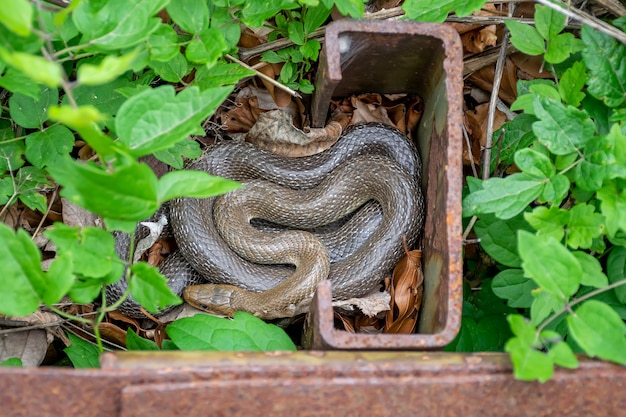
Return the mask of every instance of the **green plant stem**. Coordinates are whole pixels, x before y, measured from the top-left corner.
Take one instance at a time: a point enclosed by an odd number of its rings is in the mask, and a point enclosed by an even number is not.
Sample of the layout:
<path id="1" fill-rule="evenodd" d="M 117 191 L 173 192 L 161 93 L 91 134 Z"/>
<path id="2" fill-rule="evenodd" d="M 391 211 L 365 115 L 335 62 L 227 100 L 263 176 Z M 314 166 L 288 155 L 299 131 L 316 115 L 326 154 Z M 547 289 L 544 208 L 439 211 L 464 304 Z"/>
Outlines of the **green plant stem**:
<path id="1" fill-rule="evenodd" d="M 626 285 L 626 279 L 622 279 L 624 280 L 617 281 L 605 287 L 597 289 L 586 294 L 565 304 L 563 308 L 547 319 L 537 328 L 537 335 L 539 335 L 548 325 L 562 314 L 568 311 L 571 311 L 572 307 L 585 301 L 597 295 L 620 286 L 622 285 Z"/>
<path id="2" fill-rule="evenodd" d="M 225 58 L 245 68 L 255 72 L 255 75 L 264 80 L 268 82 L 276 87 L 285 91 L 294 97 L 299 98 L 303 98 L 299 93 L 268 76 L 256 70 L 247 64 L 229 54 L 225 54 Z"/>
<path id="3" fill-rule="evenodd" d="M 60 316 L 73 321 L 77 321 L 84 324 L 93 324 L 93 320 L 84 318 L 82 317 L 69 314 L 51 305 L 47 305 L 46 307 L 51 311 Z"/>

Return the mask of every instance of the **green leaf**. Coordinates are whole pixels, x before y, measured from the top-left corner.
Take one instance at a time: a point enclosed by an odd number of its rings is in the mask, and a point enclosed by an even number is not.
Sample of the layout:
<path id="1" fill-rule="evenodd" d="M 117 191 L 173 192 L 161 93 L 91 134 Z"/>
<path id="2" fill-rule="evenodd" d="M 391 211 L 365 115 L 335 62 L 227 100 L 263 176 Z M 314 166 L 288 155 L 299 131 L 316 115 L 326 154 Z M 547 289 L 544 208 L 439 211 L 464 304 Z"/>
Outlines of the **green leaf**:
<path id="1" fill-rule="evenodd" d="M 530 25 L 524 24 L 514 20 L 506 20 L 505 24 L 511 34 L 510 42 L 520 51 L 529 55 L 540 55 L 544 53 L 545 49 L 545 41 L 537 29 Z"/>
<path id="2" fill-rule="evenodd" d="M 177 25 L 187 32 L 192 34 L 196 34 L 209 27 L 210 17 L 209 8 L 206 1 L 200 0 L 188 0 L 184 1 L 178 1 L 170 2 L 166 7 L 167 12 Z"/>
<path id="3" fill-rule="evenodd" d="M 101 294 L 102 290 L 102 284 L 99 280 L 85 279 L 79 279 L 74 283 L 74 286 L 70 289 L 69 293 L 71 300 L 76 303 L 83 304 L 87 304 L 92 302 Z M 120 271 L 120 278 L 122 273 Z"/>
<path id="4" fill-rule="evenodd" d="M 140 262 L 132 265 L 131 270 L 132 274 L 129 285 L 131 296 L 149 312 L 155 314 L 161 310 L 169 306 L 181 304 L 182 300 L 170 290 L 167 284 L 167 278 L 160 274 L 158 269 L 144 262 Z"/>
<path id="5" fill-rule="evenodd" d="M 626 46 L 607 35 L 585 26 L 581 29 L 581 38 L 585 46 L 582 52 L 583 59 L 589 71 L 588 86 L 589 93 L 601 100 L 609 107 L 616 107 L 623 103 L 626 98 Z"/>
<path id="6" fill-rule="evenodd" d="M 299 5 L 297 3 L 289 0 L 271 0 L 269 1 L 246 1 L 242 9 L 242 13 L 241 22 L 246 25 L 252 28 L 261 27 L 266 19 L 273 17 L 282 10 L 296 9 Z"/>
<path id="7" fill-rule="evenodd" d="M 298 21 L 289 21 L 288 24 L 288 33 L 289 39 L 297 45 L 304 45 L 305 41 L 304 27 L 302 22 Z"/>
<path id="8" fill-rule="evenodd" d="M 143 338 L 139 336 L 134 332 L 132 328 L 129 328 L 126 332 L 126 348 L 130 351 L 158 351 L 159 349 L 155 342 Z"/>
<path id="9" fill-rule="evenodd" d="M 589 118 L 586 112 L 577 109 L 571 106 L 565 106 L 560 102 L 544 98 L 536 98 L 534 101 L 534 107 L 535 113 L 539 120 L 533 124 L 533 130 L 539 141 L 543 144 L 555 155 L 565 155 L 585 146 L 588 141 L 593 137 L 594 131 L 594 124 Z"/>
<path id="10" fill-rule="evenodd" d="M 507 220 L 501 220 L 492 215 L 481 215 L 479 221 L 475 224 L 474 229 L 480 241 L 481 246 L 489 256 L 498 262 L 506 266 L 513 267 L 521 267 L 521 260 L 518 255 L 517 246 L 517 230 L 529 230 L 528 225 L 520 215 Z"/>
<path id="11" fill-rule="evenodd" d="M 33 166 L 25 166 L 20 169 L 15 176 L 15 182 L 17 189 L 17 194 L 19 199 L 30 208 L 45 213 L 47 206 L 47 200 L 39 191 L 47 185 L 49 185 L 45 172 Z"/>
<path id="12" fill-rule="evenodd" d="M 319 56 L 319 52 L 321 48 L 321 45 L 319 41 L 315 39 L 310 39 L 302 46 L 299 49 L 303 56 L 303 58 L 308 59 L 313 61 L 317 60 Z"/>
<path id="13" fill-rule="evenodd" d="M 11 367 L 22 367 L 23 365 L 22 361 L 20 358 L 16 357 L 12 357 L 0 362 L 0 366 Z"/>
<path id="14" fill-rule="evenodd" d="M 40 266 L 41 260 L 41 254 L 38 247 L 31 241 L 30 236 L 21 228 L 16 233 L 3 223 L 0 223 L 0 239 L 3 243 L 3 248 L 0 252 L 0 262 L 3 272 L 0 276 L 0 313 L 11 316 L 24 316 L 32 313 L 38 309 L 40 300 L 39 292 L 45 285 L 45 278 Z"/>
<path id="15" fill-rule="evenodd" d="M 134 163 L 117 168 L 110 173 L 93 163 L 82 164 L 77 162 L 67 160 L 49 169 L 50 174 L 63 188 L 61 195 L 78 205 L 91 211 L 107 219 L 134 222 L 147 218 L 158 209 L 157 192 L 158 182 L 154 173 L 147 164 L 139 163 Z"/>
<path id="16" fill-rule="evenodd" d="M 304 32 L 307 36 L 324 24 L 330 15 L 332 8 L 326 7 L 323 3 L 319 3 L 316 7 L 307 7 L 304 12 L 303 17 Z"/>
<path id="17" fill-rule="evenodd" d="M 463 201 L 463 216 L 467 217 L 472 215 L 488 213 L 493 213 L 498 217 L 502 219 L 507 219 L 513 217 L 521 212 L 534 200 L 538 197 L 544 186 L 544 182 L 539 180 L 534 179 L 524 174 L 516 173 L 503 178 L 491 178 L 485 181 L 482 189 L 467 196 Z"/>
<path id="18" fill-rule="evenodd" d="M 553 360 L 548 355 L 533 349 L 524 343 L 518 338 L 512 338 L 505 344 L 505 350 L 510 353 L 512 362 L 514 367 L 514 375 L 517 379 L 529 381 L 537 380 L 540 382 L 546 382 L 553 376 L 554 370 Z"/>
<path id="19" fill-rule="evenodd" d="M 547 62 L 554 64 L 558 64 L 564 61 L 572 54 L 580 50 L 581 48 L 580 40 L 570 33 L 562 33 L 548 43 L 547 49 L 544 58 Z"/>
<path id="20" fill-rule="evenodd" d="M 582 277 L 582 268 L 575 256 L 561 244 L 553 238 L 543 238 L 525 231 L 520 231 L 518 235 L 518 247 L 525 275 L 533 279 L 542 288 L 561 299 L 567 299 L 578 290 Z"/>
<path id="21" fill-rule="evenodd" d="M 515 154 L 518 150 L 528 148 L 536 139 L 531 124 L 538 120 L 532 115 L 524 113 L 517 116 L 512 120 L 504 124 L 499 130 L 494 133 L 494 138 L 502 136 L 502 143 L 497 145 L 500 152 L 491 152 L 491 171 L 495 170 L 496 166 L 496 161 L 499 161 L 501 165 L 506 166 L 513 164 Z"/>
<path id="22" fill-rule="evenodd" d="M 576 257 L 582 268 L 583 272 L 581 283 L 582 285 L 591 286 L 597 288 L 602 288 L 608 286 L 608 278 L 603 272 L 602 267 L 598 259 L 585 252 L 580 251 L 576 251 L 572 254 Z M 610 255 L 607 267 L 607 273 L 610 268 Z M 611 252 L 612 255 L 615 252 Z"/>
<path id="23" fill-rule="evenodd" d="M 166 173 L 159 181 L 158 186 L 158 198 L 160 203 L 179 197 L 206 198 L 222 194 L 241 187 L 240 183 L 227 179 L 210 175 L 208 173 L 200 171 L 174 171 Z"/>
<path id="24" fill-rule="evenodd" d="M 9 68 L 4 75 L 0 76 L 0 87 L 4 88 L 13 93 L 19 93 L 37 100 L 40 95 L 41 85 L 35 82 L 22 72 L 13 68 Z"/>
<path id="25" fill-rule="evenodd" d="M 597 197 L 601 202 L 600 206 L 602 214 L 605 216 L 605 226 L 609 237 L 614 237 L 619 230 L 626 231 L 626 216 L 623 215 L 626 213 L 626 180 L 620 179 L 616 179 L 611 181 L 607 181 L 597 192 Z"/>
<path id="26" fill-rule="evenodd" d="M 535 327 L 526 319 L 522 316 L 518 314 L 511 314 L 507 316 L 507 320 L 509 324 L 512 331 L 518 339 L 528 346 L 535 346 L 537 342 L 537 331 Z"/>
<path id="27" fill-rule="evenodd" d="M 595 207 L 584 203 L 573 205 L 569 212 L 569 216 L 567 240 L 567 244 L 574 249 L 582 248 L 587 249 L 591 247 L 593 240 L 601 235 L 604 229 L 604 217 L 595 211 Z"/>
<path id="28" fill-rule="evenodd" d="M 175 31 L 171 26 L 162 23 L 157 30 L 151 34 L 147 41 L 147 45 L 150 55 L 151 60 L 166 62 L 174 58 L 180 51 L 180 47 L 178 44 L 178 36 Z M 183 2 L 176 2 L 176 4 L 186 4 Z"/>
<path id="29" fill-rule="evenodd" d="M 118 90 L 127 87 L 136 86 L 127 77 L 120 77 L 107 84 L 93 86 L 81 85 L 76 86 L 73 90 L 74 98 L 79 106 L 93 106 L 109 118 L 103 120 L 110 126 L 113 126 L 112 120 L 111 116 L 115 116 L 119 108 L 127 100 Z M 70 105 L 69 101 L 65 95 L 62 101 L 64 105 Z"/>
<path id="30" fill-rule="evenodd" d="M 359 18 L 363 16 L 365 10 L 364 5 L 365 0 L 335 0 L 335 6 L 341 15 L 345 16 L 349 16 L 353 18 Z"/>
<path id="31" fill-rule="evenodd" d="M 86 63 L 78 67 L 77 72 L 77 80 L 79 84 L 92 86 L 97 85 L 106 84 L 114 80 L 130 69 L 133 62 L 138 54 L 136 50 L 132 52 L 121 56 L 109 55 L 105 56 L 103 60 L 98 65 L 94 65 Z"/>
<path id="32" fill-rule="evenodd" d="M 569 315 L 566 320 L 571 334 L 580 347 L 590 356 L 619 363 L 626 366 L 626 324 L 612 308 L 601 302 L 594 300 L 588 300 L 575 310 L 574 314 Z"/>
<path id="33" fill-rule="evenodd" d="M 561 174 L 557 174 L 550 179 L 545 185 L 538 199 L 539 202 L 542 203 L 549 202 L 556 205 L 560 205 L 563 200 L 567 195 L 569 191 L 570 187 L 570 181 L 565 175 Z"/>
<path id="34" fill-rule="evenodd" d="M 166 329 L 167 333 L 175 344 L 182 350 L 207 350 L 230 351 L 253 351 L 296 350 L 295 346 L 287 334 L 281 329 L 273 324 L 269 324 L 246 312 L 236 312 L 233 319 L 226 319 L 208 315 L 198 314 L 192 317 L 180 319 L 170 324 Z"/>
<path id="35" fill-rule="evenodd" d="M 524 148 L 526 149 L 521 149 L 515 154 L 514 159 L 515 163 L 521 171 L 532 177 L 540 179 L 546 179 L 552 177 L 555 173 L 555 169 L 550 158 L 531 148 Z"/>
<path id="36" fill-rule="evenodd" d="M 42 295 L 42 300 L 45 304 L 50 305 L 57 303 L 66 295 L 74 283 L 75 279 L 72 270 L 73 254 L 69 252 L 67 253 L 59 254 L 50 265 L 46 274 L 45 289 Z"/>
<path id="37" fill-rule="evenodd" d="M 407 0 L 402 4 L 402 9 L 405 13 L 406 17 L 411 20 L 420 21 L 441 23 L 447 18 L 448 14 L 456 8 L 461 2 L 457 0 Z"/>
<path id="38" fill-rule="evenodd" d="M 63 350 L 65 352 L 75 368 L 100 368 L 99 358 L 100 352 L 96 346 L 68 332 L 67 334 L 72 344 Z"/>
<path id="39" fill-rule="evenodd" d="M 561 101 L 554 81 L 543 79 L 535 79 L 531 80 L 517 80 L 518 98 L 511 104 L 511 110 L 517 111 L 522 110 L 525 114 L 534 115 L 534 101 L 536 97 L 552 98 L 557 101 Z"/>
<path id="40" fill-rule="evenodd" d="M 538 326 L 548 317 L 554 312 L 560 311 L 564 305 L 564 301 L 558 298 L 549 292 L 538 289 L 532 292 L 534 299 L 531 305 L 530 311 L 531 323 L 534 325 Z"/>
<path id="41" fill-rule="evenodd" d="M 73 265 L 71 269 L 74 273 L 93 278 L 103 277 L 107 275 L 112 271 L 114 263 L 122 263 L 115 251 L 115 242 L 113 236 L 108 232 L 102 229 L 94 227 L 87 227 L 83 228 L 66 226 L 65 224 L 56 222 L 53 229 L 46 230 L 45 234 L 56 246 L 60 254 L 68 253 L 72 254 L 73 260 Z"/>
<path id="42" fill-rule="evenodd" d="M 92 2 L 82 1 L 71 15 L 76 26 L 83 35 L 82 41 L 106 50 L 117 50 L 131 47 L 143 42 L 161 25 L 161 20 L 155 16 L 170 0 L 109 0 L 98 9 Z"/>
<path id="43" fill-rule="evenodd" d="M 207 28 L 193 37 L 191 43 L 187 45 L 185 55 L 190 62 L 209 65 L 209 67 L 215 65 L 215 64 L 229 48 L 220 30 L 215 28 Z"/>
<path id="44" fill-rule="evenodd" d="M 9 99 L 9 107 L 11 118 L 19 125 L 26 128 L 41 128 L 44 122 L 48 120 L 47 110 L 50 106 L 58 104 L 59 94 L 58 89 L 46 87 L 40 91 L 40 96 L 36 99 L 18 93 L 12 95 Z"/>
<path id="45" fill-rule="evenodd" d="M 4 128 L 0 128 L 0 172 L 4 173 L 6 171 L 15 171 L 25 164 L 22 157 L 25 149 L 25 143 L 21 140 L 12 140 L 16 137 L 7 120 L 8 127 Z M 4 121 L 0 121 L 0 125 L 4 125 Z M 10 188 L 13 189 L 12 183 Z M 10 177 L 8 182 L 11 182 Z"/>
<path id="46" fill-rule="evenodd" d="M 607 260 L 607 273 L 609 282 L 615 283 L 626 279 L 626 248 L 619 246 L 614 246 L 610 253 Z M 614 288 L 615 295 L 620 302 L 626 304 L 626 285 L 622 285 Z"/>
<path id="47" fill-rule="evenodd" d="M 565 27 L 566 16 L 561 13 L 546 6 L 539 5 L 535 5 L 535 13 L 534 17 L 536 29 L 545 40 L 550 40 L 556 37 Z"/>
<path id="48" fill-rule="evenodd" d="M 26 146 L 25 153 L 28 161 L 38 168 L 54 165 L 58 163 L 70 153 L 74 144 L 74 136 L 68 128 L 62 125 L 55 125 L 45 130 L 35 132 L 28 135 L 25 142 Z"/>
<path id="49" fill-rule="evenodd" d="M 206 119 L 223 102 L 231 91 L 232 87 L 221 87 L 211 88 L 201 91 L 196 87 L 189 87 L 177 95 L 173 87 L 168 85 L 144 91 L 130 98 L 123 104 L 115 121 L 116 129 L 120 137 L 120 141 L 131 149 L 135 156 L 141 156 L 169 148 L 184 139 L 191 134 L 205 134 L 199 123 Z"/>
<path id="50" fill-rule="evenodd" d="M 175 83 L 181 82 L 183 78 L 187 75 L 190 70 L 187 59 L 181 54 L 177 53 L 174 58 L 166 62 L 150 61 L 149 65 L 159 77 L 160 76 L 163 80 Z"/>
<path id="51" fill-rule="evenodd" d="M 507 306 L 518 308 L 529 308 L 532 304 L 534 299 L 530 293 L 538 286 L 535 282 L 525 277 L 521 269 L 507 269 L 497 274 L 494 278 L 492 284 L 492 291 L 499 297 L 507 300 Z"/>
<path id="52" fill-rule="evenodd" d="M 3 5 L 0 9 L 0 23 L 4 24 L 8 29 L 20 36 L 26 36 L 30 34 L 31 30 L 31 25 L 33 14 L 33 5 L 27 0 L 4 0 Z"/>
<path id="53" fill-rule="evenodd" d="M 584 62 L 578 61 L 566 70 L 562 76 L 558 86 L 559 94 L 565 103 L 574 107 L 578 107 L 585 96 L 582 90 L 587 79 L 586 68 Z"/>
<path id="54" fill-rule="evenodd" d="M 61 86 L 63 70 L 59 63 L 48 60 L 40 56 L 37 56 L 22 52 L 9 52 L 0 45 L 0 61 L 4 61 L 8 65 L 21 72 L 36 82 L 43 84 L 49 87 L 56 87 Z"/>
<path id="55" fill-rule="evenodd" d="M 194 84 L 199 86 L 203 90 L 209 88 L 236 84 L 243 78 L 254 75 L 253 71 L 244 68 L 237 64 L 231 63 L 227 63 L 223 61 L 218 61 L 215 65 L 209 68 L 208 66 L 202 66 L 196 70 Z"/>
<path id="56" fill-rule="evenodd" d="M 550 347 L 547 353 L 554 363 L 559 366 L 571 369 L 575 369 L 578 368 L 579 364 L 578 360 L 567 343 L 564 342 L 560 342 Z"/>
<path id="57" fill-rule="evenodd" d="M 183 158 L 184 157 L 192 159 L 198 158 L 202 153 L 198 142 L 192 140 L 184 139 L 184 140 L 165 150 L 156 152 L 155 151 L 154 156 L 161 161 L 177 169 L 182 169 L 184 165 Z"/>

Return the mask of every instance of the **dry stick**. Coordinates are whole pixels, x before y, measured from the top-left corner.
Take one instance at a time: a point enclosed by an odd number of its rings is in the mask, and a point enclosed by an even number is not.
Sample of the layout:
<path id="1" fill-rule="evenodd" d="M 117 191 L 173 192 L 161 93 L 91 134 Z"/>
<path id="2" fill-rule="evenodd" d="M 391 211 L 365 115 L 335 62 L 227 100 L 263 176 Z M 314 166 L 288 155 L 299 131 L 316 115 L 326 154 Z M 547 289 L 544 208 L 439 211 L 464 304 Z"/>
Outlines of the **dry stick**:
<path id="1" fill-rule="evenodd" d="M 303 97 L 297 92 L 286 86 L 282 84 L 270 77 L 256 70 L 240 60 L 226 53 L 225 58 L 231 61 L 238 64 L 243 67 L 249 70 L 254 71 L 256 76 L 270 83 L 276 87 L 285 91 L 294 97 L 299 98 Z"/>
<path id="2" fill-rule="evenodd" d="M 576 8 L 562 8 L 567 6 L 566 4 L 557 0 L 537 0 L 537 2 L 561 13 L 575 20 L 580 21 L 584 24 L 589 26 L 610 36 L 621 42 L 626 44 L 626 33 L 609 24 L 602 21 L 591 15 Z"/>
<path id="3" fill-rule="evenodd" d="M 616 0 L 593 0 L 593 1 L 607 10 L 612 13 L 619 17 L 626 15 L 626 8 L 620 3 Z"/>

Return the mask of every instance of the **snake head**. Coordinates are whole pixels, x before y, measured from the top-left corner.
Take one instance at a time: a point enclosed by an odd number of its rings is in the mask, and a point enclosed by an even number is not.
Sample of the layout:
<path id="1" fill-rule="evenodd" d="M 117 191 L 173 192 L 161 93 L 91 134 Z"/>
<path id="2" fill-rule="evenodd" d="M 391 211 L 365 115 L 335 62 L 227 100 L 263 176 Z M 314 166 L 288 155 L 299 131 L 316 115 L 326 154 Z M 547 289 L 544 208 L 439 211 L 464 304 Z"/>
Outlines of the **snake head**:
<path id="1" fill-rule="evenodd" d="M 230 285 L 214 284 L 202 284 L 200 285 L 193 285 L 188 287 L 184 290 L 183 297 L 187 303 L 196 308 L 211 314 L 227 316 L 232 318 L 236 310 L 231 306 L 233 293 L 238 288 Z"/>

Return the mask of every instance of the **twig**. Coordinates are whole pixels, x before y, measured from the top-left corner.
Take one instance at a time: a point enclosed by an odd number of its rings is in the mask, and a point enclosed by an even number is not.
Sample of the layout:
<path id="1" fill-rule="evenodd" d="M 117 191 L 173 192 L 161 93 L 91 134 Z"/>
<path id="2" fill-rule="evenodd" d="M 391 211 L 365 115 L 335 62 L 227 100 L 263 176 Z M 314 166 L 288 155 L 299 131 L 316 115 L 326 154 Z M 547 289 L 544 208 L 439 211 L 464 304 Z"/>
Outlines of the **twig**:
<path id="1" fill-rule="evenodd" d="M 478 173 L 475 165 L 473 156 L 472 151 L 470 139 L 466 128 L 464 124 L 462 125 L 463 129 L 462 130 L 464 138 L 466 142 L 466 145 L 468 149 L 468 153 L 471 167 L 472 171 L 474 177 L 478 177 Z"/>
<path id="2" fill-rule="evenodd" d="M 492 48 L 478 54 L 469 57 L 464 60 L 463 76 L 466 76 L 485 67 L 494 63 L 498 60 L 499 55 L 501 52 L 502 43 L 500 47 Z M 516 52 L 518 50 L 509 43 L 506 47 L 506 52 L 507 56 Z"/>
<path id="3" fill-rule="evenodd" d="M 617 28 L 591 15 L 576 8 L 567 8 L 568 5 L 557 0 L 537 0 L 537 2 L 561 13 L 590 27 L 606 34 L 621 42 L 626 44 L 626 34 Z"/>
<path id="4" fill-rule="evenodd" d="M 256 70 L 247 64 L 240 60 L 226 53 L 225 58 L 231 61 L 238 64 L 243 67 L 250 70 L 255 72 L 255 75 L 264 80 L 268 82 L 276 87 L 285 91 L 294 97 L 299 98 L 303 97 L 297 92 L 286 86 L 282 84 L 270 77 Z"/>
<path id="5" fill-rule="evenodd" d="M 614 14 L 619 17 L 626 15 L 626 8 L 622 4 L 615 0 L 594 0 L 594 2 L 601 6 L 610 12 Z"/>
<path id="6" fill-rule="evenodd" d="M 506 45 L 508 44 L 509 34 L 505 27 L 501 50 L 496 65 L 492 90 L 489 106 L 486 137 L 486 141 L 483 154 L 483 169 L 482 176 L 483 180 L 488 179 L 490 172 L 493 126 L 495 118 L 495 113 L 497 105 L 498 95 L 501 83 L 502 76 L 505 63 L 507 50 Z"/>
<path id="7" fill-rule="evenodd" d="M 39 232 L 48 215 L 51 210 L 51 206 L 53 205 L 54 201 L 56 198 L 58 190 L 58 186 L 56 189 L 55 187 L 53 194 L 49 203 L 47 209 L 39 223 L 30 240 L 34 240 L 37 235 Z"/>

